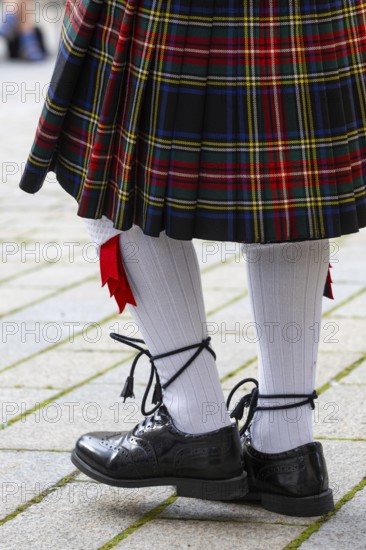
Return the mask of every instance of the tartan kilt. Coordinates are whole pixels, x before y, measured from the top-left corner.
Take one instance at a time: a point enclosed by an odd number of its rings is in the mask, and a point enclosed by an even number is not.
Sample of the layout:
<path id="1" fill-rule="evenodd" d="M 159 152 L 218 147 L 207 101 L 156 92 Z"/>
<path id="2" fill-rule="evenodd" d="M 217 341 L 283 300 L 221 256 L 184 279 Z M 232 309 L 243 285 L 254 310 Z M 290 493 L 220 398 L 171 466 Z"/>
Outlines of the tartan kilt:
<path id="1" fill-rule="evenodd" d="M 35 194 L 42 186 L 49 170 L 55 172 L 59 184 L 78 201 L 78 216 L 97 219 L 105 214 L 122 232 L 137 223 L 147 235 L 156 236 L 164 229 L 169 237 L 185 240 L 195 238 L 253 243 L 264 243 L 329 238 L 357 232 L 366 225 L 366 4 L 363 0 L 172 0 L 69 0 L 66 6 L 57 59 L 33 143 L 20 183 L 21 190 Z"/>

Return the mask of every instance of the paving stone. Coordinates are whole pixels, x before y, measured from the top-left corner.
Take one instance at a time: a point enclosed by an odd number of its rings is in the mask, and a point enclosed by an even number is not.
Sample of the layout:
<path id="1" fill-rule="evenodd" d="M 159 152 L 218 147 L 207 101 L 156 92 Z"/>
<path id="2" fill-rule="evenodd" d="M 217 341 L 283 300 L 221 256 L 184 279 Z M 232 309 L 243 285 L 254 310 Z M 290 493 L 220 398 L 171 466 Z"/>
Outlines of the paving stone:
<path id="1" fill-rule="evenodd" d="M 65 340 L 69 345 L 70 339 L 75 338 L 78 332 L 86 334 L 88 338 L 97 338 L 98 334 L 98 326 L 93 327 L 80 321 L 72 321 L 72 325 L 70 321 L 58 322 L 44 322 L 36 320 L 20 321 L 13 316 L 5 319 L 0 325 L 1 336 L 3 353 L 0 356 L 0 370 L 13 365 L 20 361 L 25 360 L 34 355 L 43 352 Z"/>
<path id="2" fill-rule="evenodd" d="M 66 290 L 61 295 L 57 295 L 34 305 L 19 312 L 14 316 L 18 322 L 33 320 L 48 321 L 57 322 L 61 321 L 75 322 L 83 320 L 85 323 L 90 322 L 97 322 L 106 317 L 116 312 L 116 302 L 109 299 L 107 288 L 101 288 L 97 280 L 92 280 Z"/>
<path id="3" fill-rule="evenodd" d="M 241 294 L 247 291 L 244 286 L 241 291 L 237 292 L 234 296 L 235 300 L 231 303 L 227 304 L 228 300 L 223 301 L 224 306 L 217 310 L 217 306 L 213 308 L 214 312 L 212 314 L 207 306 L 206 308 L 210 321 L 210 332 L 215 334 L 221 332 L 222 334 L 227 336 L 228 341 L 238 341 L 238 336 L 234 333 L 239 333 L 240 341 L 251 341 L 252 336 L 247 332 L 254 323 L 250 306 L 249 297 L 247 294 L 244 298 Z"/>
<path id="4" fill-rule="evenodd" d="M 25 307 L 29 304 L 36 300 L 39 300 L 45 297 L 50 293 L 50 289 L 33 289 L 31 293 L 28 289 L 4 287 L 4 286 L 0 288 L 0 316 L 2 317 L 6 315 L 16 309 L 21 307 Z"/>
<path id="5" fill-rule="evenodd" d="M 332 309 L 342 302 L 348 299 L 361 290 L 365 285 L 364 281 L 360 282 L 350 283 L 343 282 L 339 282 L 335 279 L 333 279 L 332 289 L 333 289 L 334 300 L 325 298 L 323 300 L 322 310 L 323 314 L 328 313 Z M 337 316 L 339 312 L 339 314 L 343 316 L 343 305 L 342 308 L 337 309 Z M 352 316 L 354 313 L 352 310 Z"/>
<path id="6" fill-rule="evenodd" d="M 359 282 L 364 284 L 365 280 L 364 274 L 366 269 L 366 259 L 363 254 L 360 254 L 360 250 L 362 250 L 366 242 L 366 232 L 363 228 L 359 233 L 347 236 L 350 237 L 339 246 L 339 250 L 335 252 L 334 257 L 338 262 L 331 262 L 334 267 L 331 271 L 332 277 L 349 282 Z"/>
<path id="7" fill-rule="evenodd" d="M 10 261 L 1 261 L 1 268 L 0 281 L 0 285 L 7 285 L 11 281 L 14 276 L 16 281 L 18 277 L 22 272 L 26 273 L 30 272 L 33 268 L 26 263 L 22 263 L 19 261 L 10 262 Z"/>
<path id="8" fill-rule="evenodd" d="M 104 290 L 92 281 L 66 291 L 60 295 L 50 298 L 3 319 L 0 327 L 4 353 L 0 357 L 0 369 L 34 353 L 39 352 L 69 337 L 72 332 L 85 331 L 87 335 L 93 324 L 98 325 L 102 321 L 116 314 L 116 302 L 106 298 Z M 96 329 L 95 338 L 98 338 L 98 330 Z M 94 338 L 91 334 L 90 339 Z"/>
<path id="9" fill-rule="evenodd" d="M 189 522 L 178 520 L 167 520 L 157 519 L 139 529 L 115 547 L 117 549 L 123 548 L 136 549 L 148 548 L 152 550 L 185 549 L 189 548 L 199 550 L 203 547 L 220 550 L 224 548 L 255 548 L 256 550 L 281 549 L 298 535 L 305 528 L 297 526 L 290 526 L 239 522 L 190 520 Z"/>
<path id="10" fill-rule="evenodd" d="M 111 431 L 122 430 L 129 430 L 144 417 L 139 409 L 145 387 L 135 386 L 135 399 L 129 399 L 125 404 L 120 396 L 124 381 L 120 384 L 88 385 L 78 388 L 52 401 L 41 409 L 34 412 L 0 432 L 0 447 L 14 449 L 20 448 L 45 450 L 49 449 L 60 450 L 71 450 L 79 436 L 87 432 L 106 430 Z"/>
<path id="11" fill-rule="evenodd" d="M 338 502 L 344 495 L 350 491 L 361 481 L 365 474 L 364 458 L 366 451 L 366 441 L 338 441 L 320 440 L 323 446 L 325 459 L 326 459 L 330 486 L 332 488 L 335 502 Z"/>
<path id="12" fill-rule="evenodd" d="M 366 526 L 365 519 L 366 495 L 366 488 L 353 495 L 353 498 L 340 509 L 335 516 L 321 526 L 320 530 L 310 536 L 310 538 L 301 545 L 301 549 L 306 550 L 317 550 L 320 548 L 332 548 L 332 550 L 347 550 L 349 549 L 356 550 L 365 548 Z"/>
<path id="13" fill-rule="evenodd" d="M 224 290 L 229 288 L 232 289 L 236 289 L 238 293 L 244 291 L 246 287 L 243 275 L 244 266 L 243 265 L 244 262 L 228 261 L 221 263 L 216 267 L 202 274 L 202 282 L 204 289 L 216 292 L 217 288 Z"/>
<path id="14" fill-rule="evenodd" d="M 341 384 L 366 384 L 366 361 L 364 361 L 353 371 L 345 378 L 340 381 Z"/>
<path id="15" fill-rule="evenodd" d="M 36 386 L 40 388 L 47 388 L 51 386 L 55 388 L 67 388 L 81 382 L 121 361 L 126 360 L 127 353 L 116 354 L 103 352 L 67 352 L 61 353 L 57 349 L 37 356 L 13 368 L 0 373 L 0 387 L 21 385 L 27 387 Z M 124 370 L 127 372 L 126 365 Z"/>
<path id="16" fill-rule="evenodd" d="M 30 273 L 24 274 L 6 283 L 6 290 L 14 290 L 19 291 L 20 286 L 34 300 L 33 292 L 40 288 L 44 289 L 48 292 L 82 280 L 86 277 L 90 277 L 99 274 L 96 267 L 90 263 L 86 262 L 69 263 L 51 262 L 45 262 L 45 265 L 40 265 L 38 269 Z M 61 249 L 58 254 L 62 254 Z"/>
<path id="17" fill-rule="evenodd" d="M 14 387 L 12 388 L 0 388 L 0 399 L 1 407 L 0 424 L 6 423 L 16 416 L 32 408 L 37 404 L 51 397 L 54 393 L 54 391 L 47 389 L 33 389 L 29 388 L 23 389 L 14 388 Z M 0 430 L 0 441 L 2 432 Z"/>
<path id="18" fill-rule="evenodd" d="M 364 292 L 350 301 L 349 301 L 344 305 L 338 309 L 337 309 L 336 313 L 337 317 L 352 317 L 364 319 L 366 316 L 366 289 Z M 365 289 L 365 283 L 362 288 Z"/>
<path id="19" fill-rule="evenodd" d="M 11 513 L 19 506 L 24 504 L 59 481 L 63 477 L 68 475 L 75 470 L 75 466 L 71 463 L 69 453 L 51 452 L 13 451 L 1 450 L 0 474 L 1 480 L 0 489 L 1 493 L 0 500 L 0 519 Z"/>
<path id="20" fill-rule="evenodd" d="M 359 438 L 366 439 L 366 411 L 362 404 L 365 398 L 365 394 L 363 386 L 358 387 L 344 384 L 334 383 L 331 387 L 322 394 L 321 402 L 316 409 L 315 421 L 314 428 L 316 436 L 339 438 Z"/>
<path id="21" fill-rule="evenodd" d="M 59 351 L 73 351 L 77 352 L 81 351 L 85 351 L 93 353 L 103 351 L 110 353 L 125 355 L 126 353 L 130 354 L 133 349 L 110 338 L 110 333 L 113 332 L 142 339 L 142 337 L 138 330 L 138 327 L 129 314 L 126 308 L 121 315 L 116 315 L 111 319 L 106 322 L 99 322 L 94 326 L 85 326 L 79 335 L 75 335 L 74 339 L 68 341 L 67 346 L 61 346 Z"/>
<path id="22" fill-rule="evenodd" d="M 365 326 L 365 320 L 363 319 L 343 318 L 333 314 L 332 316 L 323 320 L 321 326 L 322 330 L 319 348 L 323 350 L 346 352 L 359 352 L 366 353 L 366 340 L 364 336 Z"/>
<path id="23" fill-rule="evenodd" d="M 205 307 L 207 315 L 209 315 L 218 308 L 220 308 L 225 304 L 232 300 L 236 299 L 240 293 L 237 289 L 228 287 L 229 288 L 219 288 L 215 290 L 215 292 L 210 291 L 209 289 L 203 288 L 203 292 Z"/>
<path id="24" fill-rule="evenodd" d="M 172 488 L 136 489 L 120 489 L 94 483 L 76 483 L 70 483 L 45 497 L 41 502 L 30 507 L 24 512 L 2 526 L 1 530 L 2 540 L 6 540 L 6 550 L 17 550 L 21 548 L 37 548 L 37 550 L 49 550 L 51 544 L 54 550 L 79 550 L 84 547 L 90 550 L 96 550 L 120 532 L 124 530 L 167 498 L 172 494 Z"/>
<path id="25" fill-rule="evenodd" d="M 335 352 L 323 351 L 326 346 L 320 346 L 317 362 L 316 381 L 316 388 L 319 388 L 325 384 L 358 360 L 363 355 L 360 353 L 353 353 L 349 352 L 345 353 L 334 351 Z"/>
<path id="26" fill-rule="evenodd" d="M 201 239 L 193 239 L 193 243 L 195 248 L 200 268 L 203 274 L 207 273 L 211 270 L 231 261 L 239 262 L 243 260 L 240 257 L 239 247 L 237 243 L 231 243 L 219 242 Z"/>

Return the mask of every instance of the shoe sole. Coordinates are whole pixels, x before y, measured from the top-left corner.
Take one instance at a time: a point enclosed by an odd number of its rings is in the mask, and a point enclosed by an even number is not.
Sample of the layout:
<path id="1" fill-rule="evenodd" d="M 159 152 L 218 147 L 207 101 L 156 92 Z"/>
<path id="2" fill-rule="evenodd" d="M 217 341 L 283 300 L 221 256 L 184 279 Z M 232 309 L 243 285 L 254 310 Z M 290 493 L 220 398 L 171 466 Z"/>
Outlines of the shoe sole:
<path id="1" fill-rule="evenodd" d="M 82 472 L 89 477 L 108 485 L 127 488 L 138 488 L 156 486 L 176 486 L 177 496 L 181 496 L 201 499 L 206 500 L 237 500 L 242 498 L 248 493 L 248 483 L 246 471 L 237 477 L 224 480 L 213 480 L 189 478 L 168 477 L 135 479 L 120 479 L 109 477 L 93 468 L 78 456 L 74 449 L 71 455 L 71 462 Z"/>
<path id="2" fill-rule="evenodd" d="M 291 516 L 309 517 L 322 515 L 333 510 L 334 506 L 333 493 L 331 489 L 329 489 L 319 494 L 305 497 L 290 497 L 282 495 L 266 493 L 249 493 L 244 497 L 244 501 L 259 503 L 264 509 L 281 514 Z"/>

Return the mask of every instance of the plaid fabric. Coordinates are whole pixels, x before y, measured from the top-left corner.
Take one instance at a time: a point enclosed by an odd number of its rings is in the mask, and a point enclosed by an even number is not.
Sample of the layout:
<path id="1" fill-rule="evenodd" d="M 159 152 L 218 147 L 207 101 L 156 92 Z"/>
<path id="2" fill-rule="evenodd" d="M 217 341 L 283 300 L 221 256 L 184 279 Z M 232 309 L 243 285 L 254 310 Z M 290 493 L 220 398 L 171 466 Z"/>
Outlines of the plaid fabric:
<path id="1" fill-rule="evenodd" d="M 169 0 L 80 0 L 67 4 L 57 60 L 35 138 L 19 187 L 32 194 L 40 189 L 49 170 L 55 172 L 60 185 L 78 201 L 78 215 L 89 218 L 109 217 L 117 229 L 126 230 L 135 222 L 149 235 L 157 237 L 163 228 L 174 239 L 200 238 L 227 241 L 259 243 L 328 238 L 356 232 L 366 225 L 366 5 L 362 0 Z"/>

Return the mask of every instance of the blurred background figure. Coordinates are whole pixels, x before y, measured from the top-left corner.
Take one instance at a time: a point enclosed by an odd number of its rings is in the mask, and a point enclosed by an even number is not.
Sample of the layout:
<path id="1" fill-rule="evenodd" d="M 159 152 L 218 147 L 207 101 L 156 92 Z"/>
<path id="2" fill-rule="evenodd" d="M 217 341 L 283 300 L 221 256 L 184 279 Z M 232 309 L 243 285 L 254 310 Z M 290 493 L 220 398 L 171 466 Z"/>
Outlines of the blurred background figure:
<path id="1" fill-rule="evenodd" d="M 0 37 L 6 40 L 8 48 L 8 54 L 11 59 L 20 59 L 32 62 L 38 62 L 44 60 L 47 56 L 47 52 L 45 46 L 41 29 L 37 26 L 35 17 L 37 13 L 36 6 L 36 0 L 5 0 L 1 6 Z"/>

